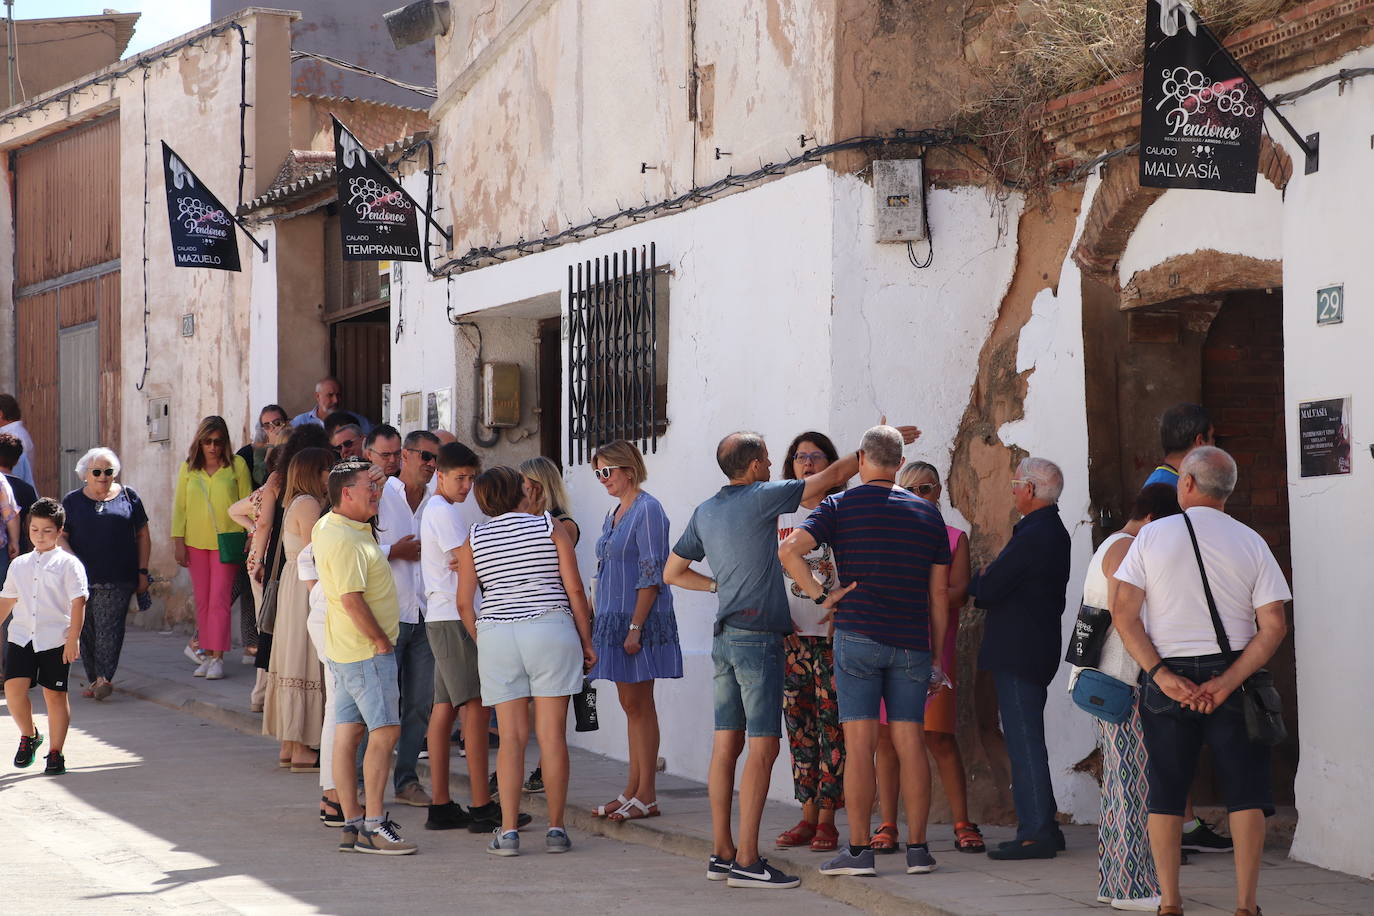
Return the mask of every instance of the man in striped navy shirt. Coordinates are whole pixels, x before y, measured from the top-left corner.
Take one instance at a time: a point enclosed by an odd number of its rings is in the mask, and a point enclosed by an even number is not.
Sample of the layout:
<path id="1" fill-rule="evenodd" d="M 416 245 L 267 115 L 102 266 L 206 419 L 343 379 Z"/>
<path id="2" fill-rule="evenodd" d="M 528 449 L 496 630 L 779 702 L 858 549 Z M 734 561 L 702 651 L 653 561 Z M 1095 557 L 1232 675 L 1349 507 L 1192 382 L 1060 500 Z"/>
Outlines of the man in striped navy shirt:
<path id="1" fill-rule="evenodd" d="M 826 875 L 875 875 L 868 817 L 875 793 L 874 754 L 877 746 L 880 703 L 885 703 L 893 744 L 897 752 L 908 817 L 907 873 L 926 873 L 937 868 L 926 843 L 930 780 L 921 727 L 932 670 L 932 646 L 943 645 L 948 616 L 949 543 L 941 514 L 933 504 L 894 484 L 902 459 L 903 436 L 897 429 L 880 425 L 865 432 L 858 455 L 861 486 L 828 497 L 778 548 L 784 568 L 818 605 L 833 608 L 836 693 L 846 746 L 845 789 L 851 845 L 820 869 Z M 831 545 L 846 584 L 830 591 L 806 573 L 805 555 L 822 543 Z"/>

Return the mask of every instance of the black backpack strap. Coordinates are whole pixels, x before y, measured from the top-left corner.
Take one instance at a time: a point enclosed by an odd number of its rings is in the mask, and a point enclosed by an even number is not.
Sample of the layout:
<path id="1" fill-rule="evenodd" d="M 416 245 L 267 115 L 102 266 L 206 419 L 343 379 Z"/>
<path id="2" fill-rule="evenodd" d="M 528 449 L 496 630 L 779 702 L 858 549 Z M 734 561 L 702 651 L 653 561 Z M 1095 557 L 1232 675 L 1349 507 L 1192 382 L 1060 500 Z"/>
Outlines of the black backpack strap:
<path id="1" fill-rule="evenodd" d="M 1232 651 L 1211 590 L 1194 528 L 1185 510 L 1182 514 L 1190 537 L 1197 562 L 1210 615 L 1221 653 L 1227 656 L 1228 660 L 1233 663 L 1238 655 Z"/>

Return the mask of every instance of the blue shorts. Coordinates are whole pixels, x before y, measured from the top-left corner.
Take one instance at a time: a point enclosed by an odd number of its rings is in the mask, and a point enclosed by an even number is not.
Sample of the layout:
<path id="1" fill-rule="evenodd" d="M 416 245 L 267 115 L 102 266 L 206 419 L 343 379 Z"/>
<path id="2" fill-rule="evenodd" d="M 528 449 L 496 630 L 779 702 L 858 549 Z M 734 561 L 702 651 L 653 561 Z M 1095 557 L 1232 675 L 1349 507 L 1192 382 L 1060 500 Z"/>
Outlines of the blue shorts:
<path id="1" fill-rule="evenodd" d="M 554 610 L 534 618 L 512 621 L 477 618 L 476 652 L 482 705 L 492 707 L 512 700 L 535 697 L 568 697 L 581 692 L 584 676 L 584 661 L 581 641 L 571 614 L 558 610 Z"/>
<path id="2" fill-rule="evenodd" d="M 371 658 L 351 663 L 329 662 L 337 684 L 336 709 L 337 724 L 364 724 L 369 732 L 388 726 L 400 726 L 398 664 L 393 652 L 375 655 Z"/>
<path id="3" fill-rule="evenodd" d="M 885 703 L 888 722 L 923 722 L 932 664 L 931 652 L 884 645 L 858 633 L 837 630 L 834 637 L 834 668 L 840 722 L 879 719 L 880 701 Z"/>
<path id="4" fill-rule="evenodd" d="M 712 656 L 714 667 L 714 721 L 716 730 L 745 731 L 748 737 L 781 737 L 781 726 L 785 656 L 782 633 L 747 630 L 726 625 L 713 639 Z"/>

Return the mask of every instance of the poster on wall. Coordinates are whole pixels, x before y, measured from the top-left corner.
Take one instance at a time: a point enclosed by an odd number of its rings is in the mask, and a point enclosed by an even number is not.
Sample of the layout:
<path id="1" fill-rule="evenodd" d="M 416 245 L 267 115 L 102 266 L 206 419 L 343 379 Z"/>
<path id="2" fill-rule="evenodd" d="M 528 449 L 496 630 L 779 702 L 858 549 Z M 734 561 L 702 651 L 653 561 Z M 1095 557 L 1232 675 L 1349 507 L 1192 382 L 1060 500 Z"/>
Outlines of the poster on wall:
<path id="1" fill-rule="evenodd" d="M 420 428 L 423 399 L 421 391 L 403 393 L 400 397 L 400 429 L 410 431 Z"/>
<path id="2" fill-rule="evenodd" d="M 1300 402 L 1298 419 L 1300 471 L 1301 478 L 1351 474 L 1351 430 L 1352 398 L 1346 397 L 1304 402 Z"/>
<path id="3" fill-rule="evenodd" d="M 241 271 L 235 225 L 228 210 L 164 141 L 162 145 L 166 197 L 174 265 L 178 267 L 205 268 L 233 271 Z"/>
<path id="4" fill-rule="evenodd" d="M 395 179 L 373 158 L 350 131 L 334 118 L 337 190 L 339 206 L 342 255 L 345 260 L 362 261 L 422 261 L 421 244 L 416 205 Z"/>
<path id="5" fill-rule="evenodd" d="M 1249 79 L 1222 49 L 1215 36 L 1198 20 L 1190 7 L 1179 0 L 1147 0 L 1145 51 L 1140 132 L 1140 184 L 1145 187 L 1200 189 L 1254 194 L 1265 103 Z"/>

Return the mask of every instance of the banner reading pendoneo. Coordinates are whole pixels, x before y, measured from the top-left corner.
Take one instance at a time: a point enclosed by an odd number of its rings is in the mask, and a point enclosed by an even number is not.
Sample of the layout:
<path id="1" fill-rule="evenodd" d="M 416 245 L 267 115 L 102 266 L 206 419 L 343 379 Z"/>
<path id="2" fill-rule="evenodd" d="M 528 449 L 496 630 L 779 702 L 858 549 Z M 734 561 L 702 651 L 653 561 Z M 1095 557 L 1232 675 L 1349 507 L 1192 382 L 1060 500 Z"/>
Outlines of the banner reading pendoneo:
<path id="1" fill-rule="evenodd" d="M 1250 81 L 1222 50 L 1214 35 L 1197 21 L 1187 3 L 1165 0 L 1166 13 L 1158 0 L 1147 0 L 1140 140 L 1140 184 L 1147 187 L 1201 189 L 1245 193 L 1255 191 L 1264 102 Z"/>
<path id="2" fill-rule="evenodd" d="M 197 267 L 233 271 L 241 270 L 235 224 L 228 210 L 204 185 L 185 163 L 164 141 L 162 145 L 163 153 L 165 186 L 174 264 L 178 267 Z"/>
<path id="3" fill-rule="evenodd" d="M 415 204 L 392 177 L 366 150 L 352 133 L 334 117 L 337 186 L 343 259 L 347 260 L 376 261 L 383 260 L 422 261 L 419 227 Z"/>

